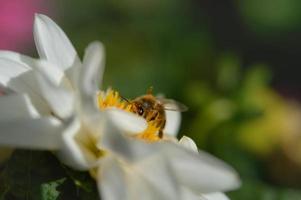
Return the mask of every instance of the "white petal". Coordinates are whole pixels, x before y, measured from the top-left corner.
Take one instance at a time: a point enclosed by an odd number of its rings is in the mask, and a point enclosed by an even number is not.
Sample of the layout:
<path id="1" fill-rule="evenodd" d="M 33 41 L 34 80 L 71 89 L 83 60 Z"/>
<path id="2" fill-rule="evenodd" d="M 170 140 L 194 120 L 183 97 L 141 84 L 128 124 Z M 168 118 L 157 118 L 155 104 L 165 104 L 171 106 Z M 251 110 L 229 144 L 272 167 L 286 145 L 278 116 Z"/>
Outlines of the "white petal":
<path id="1" fill-rule="evenodd" d="M 7 86 L 11 79 L 13 79 L 31 70 L 28 66 L 24 65 L 11 61 L 7 58 L 2 58 L 1 56 L 0 61 L 0 82 L 3 86 Z"/>
<path id="2" fill-rule="evenodd" d="M 35 74 L 33 70 L 29 69 L 27 65 L 23 65 L 22 63 L 7 59 L 1 58 L 0 59 L 0 83 L 3 84 L 13 90 L 20 93 L 27 93 L 29 96 L 31 101 L 40 114 L 49 114 L 50 112 L 49 107 L 47 103 L 43 98 L 41 94 L 39 86 L 38 86 Z"/>
<path id="3" fill-rule="evenodd" d="M 208 193 L 210 194 L 202 195 L 201 198 L 203 200 L 230 200 L 225 194 L 221 193 Z"/>
<path id="4" fill-rule="evenodd" d="M 184 187 L 182 187 L 180 191 L 181 191 L 181 200 L 200 200 L 200 195 L 196 194 Z M 203 200 L 202 198 L 201 200 Z"/>
<path id="5" fill-rule="evenodd" d="M 61 161 L 65 163 L 67 165 L 75 169 L 80 170 L 86 170 L 91 168 L 91 166 L 88 162 L 79 145 L 76 141 L 75 138 L 76 134 L 79 134 L 81 127 L 80 121 L 78 119 L 74 119 L 70 124 L 64 131 L 62 134 L 62 140 L 60 143 L 60 148 L 57 154 Z"/>
<path id="6" fill-rule="evenodd" d="M 159 153 L 157 153 L 142 160 L 135 164 L 134 169 L 133 168 L 134 173 L 139 173 L 140 176 L 144 179 L 151 184 L 153 189 L 156 190 L 157 195 L 162 199 L 166 199 L 167 200 L 171 199 L 175 200 L 180 199 L 180 189 L 176 179 L 176 176 L 174 175 L 171 167 L 165 156 Z"/>
<path id="7" fill-rule="evenodd" d="M 38 60 L 12 52 L 6 51 L 0 52 L 0 57 L 3 57 L 3 61 L 6 60 L 6 66 L 11 65 L 5 68 L 9 69 L 13 66 L 17 66 L 14 68 L 23 68 L 37 70 L 43 74 L 48 79 L 58 87 L 70 88 L 68 85 L 67 80 L 64 76 L 64 72 L 49 62 Z M 49 107 L 45 105 L 44 97 L 46 97 L 46 100 L 50 99 L 54 99 L 61 104 L 65 102 L 64 99 L 60 99 L 62 95 L 58 96 L 53 94 L 52 90 L 48 91 L 49 88 L 45 81 L 36 84 L 35 77 L 32 77 L 34 71 L 30 70 L 16 78 L 16 80 L 10 79 L 11 81 L 7 83 L 7 85 L 19 92 L 23 91 L 29 93 L 35 104 L 38 105 L 38 109 L 41 110 L 39 106 L 46 107 L 43 110 L 42 114 L 47 114 L 49 111 Z M 52 110 L 56 111 L 59 110 L 61 114 L 60 117 L 66 117 L 65 110 L 72 108 L 72 104 L 69 102 L 63 106 L 59 107 L 53 105 L 53 101 L 48 101 L 52 107 Z M 23 81 L 21 76 L 28 77 Z M 57 88 L 58 92 L 63 89 Z M 38 89 L 35 87 L 42 88 L 42 90 Z M 23 82 L 26 81 L 26 83 Z"/>
<path id="8" fill-rule="evenodd" d="M 180 128 L 181 120 L 181 113 L 177 111 L 169 111 L 167 110 L 165 111 L 166 115 L 166 123 L 165 127 L 163 131 L 166 134 L 170 134 L 168 135 L 176 136 L 178 133 Z"/>
<path id="9" fill-rule="evenodd" d="M 180 144 L 188 149 L 189 149 L 195 152 L 198 152 L 198 148 L 194 141 L 190 138 L 186 136 L 184 136 L 179 140 L 179 144 Z"/>
<path id="10" fill-rule="evenodd" d="M 36 70 L 37 69 L 45 73 L 49 79 L 58 84 L 67 84 L 64 82 L 68 80 L 64 77 L 64 72 L 59 68 L 55 65 L 45 61 L 32 58 L 18 53 L 10 51 L 0 51 L 0 58 L 2 58 L 10 60 L 20 64 L 20 66 L 30 69 Z"/>
<path id="11" fill-rule="evenodd" d="M 58 86 L 58 83 L 54 83 L 54 81 L 48 79 L 47 74 L 39 74 L 41 73 L 37 74 L 37 77 L 41 91 L 42 94 L 44 98 L 48 103 L 50 106 L 53 113 L 63 119 L 70 117 L 73 113 L 74 103 L 74 94 L 61 87 Z"/>
<path id="12" fill-rule="evenodd" d="M 58 25 L 48 17 L 44 15 L 40 14 L 36 14 L 34 24 L 34 37 L 37 49 L 39 54 L 41 58 L 46 60 L 62 68 L 62 70 L 66 70 L 74 65 L 78 60 L 77 54 L 73 46 L 70 41 L 66 35 Z"/>
<path id="13" fill-rule="evenodd" d="M 165 200 L 174 199 L 178 199 L 176 181 L 168 162 L 165 162 L 165 156 L 158 151 L 157 144 L 150 144 L 128 137 L 124 137 L 114 125 L 110 125 L 113 127 L 107 128 L 111 131 L 105 131 L 102 140 L 103 144 L 102 146 L 120 159 L 124 160 L 121 165 L 127 165 L 123 170 L 126 177 L 126 185 L 118 186 L 122 188 L 129 187 L 125 190 L 128 192 L 126 197 L 122 199 L 167 199 Z M 114 189 L 119 191 L 118 187 L 113 184 L 109 187 L 113 187 L 107 195 L 117 195 L 109 193 Z M 100 185 L 104 185 L 105 184 L 102 179 Z M 104 171 L 105 174 L 105 169 L 101 169 Z M 104 199 L 110 199 L 109 197 Z M 107 123 L 107 125 L 111 122 Z"/>
<path id="14" fill-rule="evenodd" d="M 176 195 L 162 193 L 162 189 L 164 190 L 164 188 L 162 188 L 158 191 L 154 184 L 151 183 L 140 174 L 138 172 L 137 174 L 135 170 L 126 170 L 127 174 L 127 180 L 128 194 L 127 199 L 130 200 L 134 199 L 145 200 L 155 200 L 153 199 L 160 200 L 168 200 L 173 199 L 178 200 L 178 198 L 177 197 L 173 198 L 168 198 L 171 196 L 175 197 L 174 196 Z"/>
<path id="15" fill-rule="evenodd" d="M 101 192 L 102 199 L 109 200 L 120 200 L 122 199 L 127 200 L 126 195 L 127 197 L 127 190 L 126 185 L 125 174 L 119 163 L 115 158 L 111 157 L 106 157 L 103 161 L 100 169 L 98 174 L 97 183 L 98 187 Z"/>
<path id="16" fill-rule="evenodd" d="M 15 61 L 16 62 L 21 64 L 21 66 L 25 66 L 26 68 L 31 69 L 32 67 L 32 63 L 35 59 L 29 57 L 24 55 L 22 55 L 16 52 L 10 51 L 0 50 L 0 58 L 2 58 Z"/>
<path id="17" fill-rule="evenodd" d="M 6 121 L 24 118 L 37 118 L 39 115 L 37 111 L 32 104 L 28 96 L 24 94 L 9 94 L 11 95 L 0 96 L 0 111 L 1 109 L 0 121 Z"/>
<path id="18" fill-rule="evenodd" d="M 120 130 L 124 131 L 124 133 L 130 133 L 135 134 L 143 132 L 147 127 L 147 123 L 145 119 L 136 115 L 132 113 L 127 112 L 120 109 L 114 108 L 109 108 L 105 111 L 106 113 L 110 118 Z"/>
<path id="19" fill-rule="evenodd" d="M 92 42 L 87 48 L 85 54 L 82 68 L 78 72 L 76 76 L 77 82 L 77 86 L 79 89 L 79 96 L 80 100 L 79 109 L 82 114 L 89 120 L 90 117 L 89 114 L 94 112 L 97 110 L 96 95 L 99 89 L 99 80 L 102 79 L 102 75 L 104 68 L 104 52 L 102 44 L 99 42 Z"/>
<path id="20" fill-rule="evenodd" d="M 86 48 L 84 57 L 83 62 L 83 70 L 81 75 L 80 73 L 80 87 L 82 91 L 80 91 L 89 95 L 95 95 L 98 90 L 99 92 L 99 84 L 101 83 L 104 70 L 105 63 L 104 59 L 104 48 L 102 44 L 102 43 L 96 41 L 91 43 L 90 43 L 88 47 Z"/>
<path id="21" fill-rule="evenodd" d="M 169 144 L 164 144 L 166 149 L 164 151 L 167 155 L 179 182 L 191 190 L 197 193 L 197 192 L 210 193 L 210 192 L 225 191 L 235 189 L 240 186 L 240 182 L 237 174 L 231 167 L 227 165 L 223 162 L 213 157 L 206 153 L 202 152 L 198 154 L 176 144 L 171 143 Z"/>
<path id="22" fill-rule="evenodd" d="M 0 122 L 0 131 L 1 129 L 0 138 L 0 144 L 4 146 L 8 146 L 12 147 L 32 149 L 51 150 L 57 150 L 59 146 L 60 137 L 60 133 L 62 128 L 57 120 L 53 118 L 40 118 L 38 119 L 25 119 L 9 121 L 4 122 Z"/>
<path id="23" fill-rule="evenodd" d="M 172 191 L 165 190 L 166 185 L 160 188 L 161 185 L 158 182 L 154 184 L 149 181 L 144 175 L 135 170 L 132 165 L 128 165 L 117 160 L 111 157 L 106 159 L 99 171 L 98 180 L 98 186 L 101 192 L 103 199 L 110 200 L 121 200 L 119 199 L 128 200 L 138 199 L 141 200 L 154 200 L 152 199 L 161 200 L 168 200 L 172 199 L 176 200 L 179 199 L 176 193 L 169 193 Z M 146 172 L 142 172 L 145 174 Z"/>
<path id="24" fill-rule="evenodd" d="M 157 144 L 149 144 L 145 142 L 132 138 L 128 136 L 122 135 L 124 132 L 118 127 L 116 125 L 110 118 L 106 118 L 104 122 L 105 124 L 103 136 L 99 142 L 98 146 L 104 148 L 122 158 L 131 162 L 135 162 L 145 158 L 155 153 L 160 149 L 157 148 Z"/>
<path id="25" fill-rule="evenodd" d="M 33 60 L 32 62 L 35 69 L 42 74 L 49 80 L 54 84 L 57 86 L 61 86 L 59 85 L 65 86 L 64 83 L 62 83 L 63 80 L 66 81 L 66 78 L 63 71 L 61 69 L 54 65 L 46 61 L 40 60 L 35 60 L 35 63 Z"/>

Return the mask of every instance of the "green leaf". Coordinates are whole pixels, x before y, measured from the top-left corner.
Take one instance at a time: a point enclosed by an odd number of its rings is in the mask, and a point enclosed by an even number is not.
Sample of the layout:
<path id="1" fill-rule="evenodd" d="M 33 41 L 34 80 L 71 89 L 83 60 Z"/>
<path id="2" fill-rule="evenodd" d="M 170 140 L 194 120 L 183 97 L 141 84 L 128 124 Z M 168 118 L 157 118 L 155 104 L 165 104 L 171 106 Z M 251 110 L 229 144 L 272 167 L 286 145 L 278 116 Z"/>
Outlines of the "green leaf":
<path id="1" fill-rule="evenodd" d="M 57 189 L 57 188 L 65 182 L 66 178 L 63 178 L 52 182 L 46 183 L 41 185 L 41 192 L 42 200 L 55 200 L 59 197 L 60 193 Z"/>

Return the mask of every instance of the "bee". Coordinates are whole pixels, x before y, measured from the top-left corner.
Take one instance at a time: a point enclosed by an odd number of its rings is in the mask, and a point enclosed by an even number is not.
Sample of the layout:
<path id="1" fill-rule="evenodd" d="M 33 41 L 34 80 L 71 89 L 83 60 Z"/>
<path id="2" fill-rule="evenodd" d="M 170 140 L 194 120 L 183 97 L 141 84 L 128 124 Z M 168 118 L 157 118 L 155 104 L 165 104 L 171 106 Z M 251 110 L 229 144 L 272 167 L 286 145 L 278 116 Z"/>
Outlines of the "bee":
<path id="1" fill-rule="evenodd" d="M 138 97 L 132 100 L 128 100 L 122 97 L 124 100 L 128 102 L 131 106 L 131 112 L 143 117 L 148 122 L 155 122 L 155 123 L 159 130 L 158 131 L 158 137 L 161 138 L 163 137 L 163 130 L 165 126 L 166 122 L 166 110 L 173 111 L 178 111 L 183 112 L 188 110 L 188 108 L 184 105 L 171 99 L 167 99 L 162 97 L 156 97 L 153 95 L 153 91 L 152 86 L 147 92 L 146 94 Z"/>

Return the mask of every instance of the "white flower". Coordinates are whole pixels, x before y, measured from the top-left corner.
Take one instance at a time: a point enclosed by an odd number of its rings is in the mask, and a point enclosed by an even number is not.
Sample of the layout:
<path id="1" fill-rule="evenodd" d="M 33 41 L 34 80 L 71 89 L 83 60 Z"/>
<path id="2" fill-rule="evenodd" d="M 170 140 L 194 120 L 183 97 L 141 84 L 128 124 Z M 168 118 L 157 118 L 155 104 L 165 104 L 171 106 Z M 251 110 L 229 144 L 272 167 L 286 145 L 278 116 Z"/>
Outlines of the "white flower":
<path id="1" fill-rule="evenodd" d="M 192 139 L 186 136 L 184 136 L 179 140 L 179 144 L 180 144 L 186 148 L 192 150 L 194 152 L 199 153 L 199 151 L 196 144 L 195 143 Z M 201 199 L 206 200 L 229 200 L 228 197 L 224 194 L 220 192 L 215 192 L 213 193 L 202 194 L 201 196 Z"/>
<path id="2" fill-rule="evenodd" d="M 51 150 L 55 152 L 62 162 L 76 169 L 83 170 L 88 170 L 94 175 L 103 199 L 107 200 L 160 199 L 164 200 L 177 199 L 220 199 L 209 197 L 207 193 L 222 192 L 239 187 L 239 180 L 234 170 L 218 160 L 203 152 L 196 152 L 197 148 L 193 141 L 185 137 L 179 142 L 184 146 L 165 140 L 149 143 L 128 135 L 144 132 L 149 124 L 142 118 L 117 108 L 109 108 L 99 111 L 97 107 L 96 95 L 98 90 L 98 85 L 101 81 L 104 68 L 104 52 L 102 44 L 98 42 L 91 43 L 87 48 L 82 62 L 81 63 L 72 44 L 62 30 L 50 19 L 43 15 L 36 15 L 34 26 L 34 36 L 40 59 L 35 59 L 12 52 L 6 51 L 0 52 L 0 83 L 15 92 L 0 97 L 1 114 L 0 119 L 0 145 L 25 148 Z M 176 135 L 180 122 L 180 113 L 167 113 L 167 125 L 164 133 Z"/>

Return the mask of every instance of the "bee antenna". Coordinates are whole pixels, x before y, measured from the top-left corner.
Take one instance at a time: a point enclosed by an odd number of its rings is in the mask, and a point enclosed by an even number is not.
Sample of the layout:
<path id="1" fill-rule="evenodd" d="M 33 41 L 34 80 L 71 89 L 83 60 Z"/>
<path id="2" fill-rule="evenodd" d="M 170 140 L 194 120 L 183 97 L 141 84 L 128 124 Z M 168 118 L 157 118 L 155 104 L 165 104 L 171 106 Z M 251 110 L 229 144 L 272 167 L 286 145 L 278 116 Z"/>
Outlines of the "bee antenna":
<path id="1" fill-rule="evenodd" d="M 150 86 L 148 90 L 147 89 L 147 94 L 153 94 L 153 86 Z"/>
<path id="2" fill-rule="evenodd" d="M 120 95 L 120 97 L 128 103 L 131 103 L 129 100 L 124 97 Z"/>

